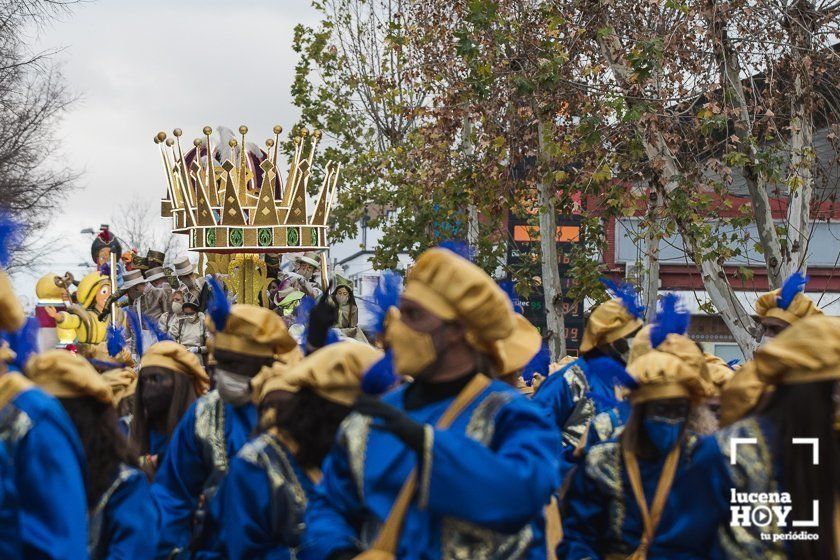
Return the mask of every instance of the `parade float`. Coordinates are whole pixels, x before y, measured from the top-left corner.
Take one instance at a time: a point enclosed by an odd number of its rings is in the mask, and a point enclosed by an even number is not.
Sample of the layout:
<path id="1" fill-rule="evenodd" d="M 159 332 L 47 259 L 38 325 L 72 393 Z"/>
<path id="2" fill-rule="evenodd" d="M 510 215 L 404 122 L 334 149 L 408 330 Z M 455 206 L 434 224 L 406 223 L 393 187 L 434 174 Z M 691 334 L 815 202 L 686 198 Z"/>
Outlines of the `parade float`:
<path id="1" fill-rule="evenodd" d="M 284 178 L 279 162 L 282 127 L 274 126 L 274 137 L 266 140 L 264 149 L 247 140 L 248 127 L 240 125 L 238 137 L 228 129 L 219 126 L 216 137 L 209 125 L 185 152 L 182 143 L 182 130 L 176 128 L 169 137 L 164 131 L 157 134 L 153 140 L 159 145 L 166 179 L 166 195 L 161 202 L 161 216 L 172 220 L 172 232 L 187 236 L 189 250 L 199 252 L 199 273 L 217 275 L 237 302 L 259 304 L 268 301 L 267 286 L 272 280 L 270 270 L 284 254 L 315 252 L 319 254 L 322 287 L 326 289 L 328 219 L 341 165 L 329 160 L 323 167 L 315 168 L 315 153 L 321 134 L 302 128 L 292 137 L 288 169 Z M 314 199 L 314 206 L 310 211 L 308 197 L 311 177 L 320 176 L 320 184 Z"/>

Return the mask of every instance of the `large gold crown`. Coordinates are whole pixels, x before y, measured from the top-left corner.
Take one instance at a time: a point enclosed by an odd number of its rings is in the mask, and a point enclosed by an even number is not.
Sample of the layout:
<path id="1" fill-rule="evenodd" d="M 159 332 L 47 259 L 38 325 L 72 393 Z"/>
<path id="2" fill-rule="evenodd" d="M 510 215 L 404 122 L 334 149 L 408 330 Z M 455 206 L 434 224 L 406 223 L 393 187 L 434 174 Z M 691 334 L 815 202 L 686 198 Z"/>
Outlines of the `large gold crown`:
<path id="1" fill-rule="evenodd" d="M 316 147 L 321 137 L 320 131 L 309 132 L 304 127 L 293 137 L 294 147 L 287 177 L 284 182 L 278 171 L 278 151 L 282 127 L 274 126 L 274 139 L 266 140 L 264 149 L 246 141 L 247 126 L 239 126 L 239 141 L 229 129 L 219 127 L 220 142 L 211 143 L 212 127 L 203 127 L 203 138 L 194 139 L 192 148 L 184 153 L 180 141 L 183 131 L 175 129 L 171 138 L 164 131 L 157 134 L 154 140 L 160 147 L 167 183 L 167 196 L 162 200 L 161 216 L 173 219 L 172 232 L 188 235 L 190 250 L 208 253 L 275 253 L 327 249 L 327 222 L 341 164 L 329 161 L 323 168 L 323 178 L 312 215 L 307 212 L 307 189 L 312 171 Z"/>

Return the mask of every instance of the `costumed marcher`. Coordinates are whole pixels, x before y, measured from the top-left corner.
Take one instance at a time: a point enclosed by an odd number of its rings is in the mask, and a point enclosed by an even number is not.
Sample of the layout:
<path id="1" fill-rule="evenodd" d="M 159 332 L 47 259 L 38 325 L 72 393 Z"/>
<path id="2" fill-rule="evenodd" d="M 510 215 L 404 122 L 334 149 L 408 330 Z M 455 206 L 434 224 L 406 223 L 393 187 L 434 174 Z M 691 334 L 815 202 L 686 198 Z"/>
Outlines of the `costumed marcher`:
<path id="1" fill-rule="evenodd" d="M 124 434 L 127 435 L 131 419 L 133 415 L 134 395 L 136 391 L 138 376 L 137 372 L 132 368 L 126 368 L 122 368 L 109 370 L 102 373 L 102 378 L 111 388 L 115 404 Z"/>
<path id="2" fill-rule="evenodd" d="M 782 288 L 762 294 L 756 301 L 755 310 L 763 329 L 762 344 L 769 342 L 784 330 L 805 317 L 823 314 L 811 299 L 803 293 L 808 279 L 801 272 L 795 272 L 785 280 Z M 773 387 L 768 387 L 758 379 L 756 370 L 752 366 L 740 368 L 729 382 L 724 387 L 721 394 L 721 425 L 728 425 L 758 409 L 762 402 L 766 402 Z"/>
<path id="3" fill-rule="evenodd" d="M 162 314 L 158 320 L 157 326 L 160 331 L 172 336 L 172 332 L 183 313 L 183 305 L 186 293 L 182 290 L 175 290 L 171 292 L 170 303 L 170 310 Z"/>
<path id="4" fill-rule="evenodd" d="M 614 298 L 599 305 L 591 314 L 587 322 L 580 348 L 581 356 L 544 380 L 531 399 L 543 407 L 562 434 L 563 440 L 563 459 L 561 466 L 563 477 L 580 456 L 576 450 L 586 445 L 584 438 L 595 416 L 613 407 L 617 397 L 614 378 L 622 378 L 629 354 L 629 341 L 641 328 L 644 309 L 640 304 L 638 295 L 633 287 L 627 284 L 617 286 L 609 280 L 603 280 Z"/>
<path id="5" fill-rule="evenodd" d="M 727 515 L 720 525 L 720 547 L 728 558 L 783 558 L 840 559 L 840 378 L 840 318 L 813 314 L 796 321 L 756 351 L 753 362 L 758 381 L 775 388 L 764 409 L 723 429 L 713 437 L 717 444 L 720 468 L 729 476 L 719 482 L 716 493 L 727 505 Z M 761 525 L 736 521 L 737 510 L 753 511 L 748 498 L 756 495 L 781 496 L 769 504 L 788 512 L 782 518 L 772 515 Z M 806 538 L 796 538 L 803 530 L 812 536 Z"/>
<path id="6" fill-rule="evenodd" d="M 501 342 L 515 330 L 515 315 L 506 294 L 478 267 L 447 249 L 437 248 L 424 252 L 409 272 L 399 306 L 390 310 L 385 338 L 390 346 L 397 374 L 414 378 L 380 399 L 363 395 L 342 425 L 336 443 L 325 460 L 323 477 L 307 510 L 304 546 L 299 556 L 305 560 L 334 560 L 354 558 L 364 549 L 402 559 L 483 558 L 492 552 L 501 558 L 545 558 L 541 516 L 558 482 L 559 435 L 541 410 L 507 384 L 493 379 L 505 364 Z"/>
<path id="7" fill-rule="evenodd" d="M 87 552 L 92 560 L 102 560 L 116 558 L 153 559 L 158 536 L 158 514 L 151 495 L 146 475 L 138 469 L 137 459 L 120 430 L 112 390 L 99 373 L 83 358 L 62 350 L 51 350 L 31 359 L 27 367 L 27 376 L 44 390 L 58 398 L 71 419 L 82 442 L 87 474 L 86 492 L 88 515 Z"/>
<path id="8" fill-rule="evenodd" d="M 564 501 L 563 520 L 564 539 L 558 548 L 557 557 L 571 560 L 589 558 L 629 558 L 694 559 L 723 558 L 715 546 L 718 524 L 729 508 L 713 491 L 724 475 L 716 466 L 716 451 L 712 438 L 699 437 L 691 431 L 693 411 L 713 391 L 706 379 L 704 356 L 697 345 L 686 336 L 673 332 L 671 325 L 683 321 L 660 313 L 647 341 L 640 341 L 649 349 L 629 362 L 628 371 L 633 379 L 626 381 L 632 412 L 619 437 L 592 446 L 574 475 Z"/>
<path id="9" fill-rule="evenodd" d="M 151 346 L 143 353 L 134 401 L 134 414 L 131 424 L 130 439 L 140 454 L 142 464 L 153 470 L 162 463 L 169 445 L 170 438 L 179 422 L 196 399 L 205 394 L 209 386 L 209 379 L 197 356 L 176 342 L 162 341 Z"/>
<path id="10" fill-rule="evenodd" d="M 296 550 L 301 544 L 306 506 L 320 477 L 321 464 L 332 446 L 338 428 L 361 392 L 361 380 L 365 371 L 382 356 L 382 352 L 368 345 L 343 340 L 317 350 L 294 367 L 267 368 L 253 381 L 254 397 L 260 404 L 262 434 L 246 444 L 232 460 L 229 471 L 219 490 L 217 519 L 221 532 L 219 541 L 223 544 L 228 560 L 242 560 L 296 557 Z"/>
<path id="11" fill-rule="evenodd" d="M 153 487 L 153 494 L 162 514 L 162 540 L 157 555 L 165 557 L 173 551 L 201 550 L 204 545 L 204 525 L 207 520 L 207 507 L 226 472 L 230 460 L 249 439 L 257 424 L 257 410 L 251 399 L 249 381 L 264 367 L 279 361 L 287 363 L 297 362 L 302 356 L 300 348 L 289 335 L 281 319 L 268 309 L 245 304 L 229 306 L 222 288 L 211 278 L 212 290 L 209 311 L 215 331 L 213 354 L 216 389 L 198 399 L 188 410 L 174 431 L 165 457 L 157 473 Z"/>
<path id="12" fill-rule="evenodd" d="M 48 315 L 55 319 L 57 328 L 73 330 L 76 335 L 76 349 L 83 356 L 90 359 L 108 361 L 110 360 L 106 339 L 109 321 L 107 317 L 100 319 L 107 310 L 111 300 L 111 288 L 110 279 L 96 271 L 87 275 L 81 280 L 75 293 L 77 303 L 67 306 L 65 311 L 58 311 L 50 305 L 44 308 Z M 132 363 L 127 349 L 119 358 L 121 362 Z M 116 319 L 116 324 L 121 324 L 126 320 L 120 311 Z"/>
<path id="13" fill-rule="evenodd" d="M 124 274 L 121 289 L 128 297 L 128 306 L 140 317 L 146 317 L 156 323 L 164 312 L 169 311 L 169 295 L 162 289 L 153 287 L 149 284 L 140 271 L 129 271 Z"/>
<path id="14" fill-rule="evenodd" d="M 705 353 L 704 355 L 707 366 L 710 381 L 714 389 L 714 395 L 709 399 L 707 399 L 707 405 L 716 418 L 720 417 L 721 400 L 720 399 L 723 389 L 731 380 L 735 376 L 735 371 L 730 363 L 728 363 L 721 358 L 713 354 Z"/>
<path id="15" fill-rule="evenodd" d="M 173 290 L 173 288 L 167 276 L 166 271 L 162 266 L 157 266 L 144 272 L 144 276 L 151 285 L 152 286 L 161 290 L 165 293 L 167 303 L 171 301 Z"/>
<path id="16" fill-rule="evenodd" d="M 182 313 L 170 326 L 169 334 L 173 340 L 184 346 L 188 350 L 197 355 L 203 365 L 204 357 L 207 352 L 205 314 L 199 311 L 198 301 L 188 292 L 182 305 Z"/>
<path id="17" fill-rule="evenodd" d="M 174 262 L 174 272 L 184 291 L 190 293 L 198 302 L 200 311 L 206 311 L 208 294 L 205 288 L 205 279 L 199 276 L 195 271 L 195 267 L 190 261 L 188 257 L 182 257 Z"/>
<path id="18" fill-rule="evenodd" d="M 320 270 L 319 254 L 315 252 L 308 252 L 301 256 L 295 257 L 294 263 L 294 271 L 287 271 L 279 273 L 281 282 L 277 293 L 280 298 L 284 298 L 291 293 L 295 291 L 301 291 L 306 295 L 314 299 L 318 299 L 323 291 L 315 272 Z"/>

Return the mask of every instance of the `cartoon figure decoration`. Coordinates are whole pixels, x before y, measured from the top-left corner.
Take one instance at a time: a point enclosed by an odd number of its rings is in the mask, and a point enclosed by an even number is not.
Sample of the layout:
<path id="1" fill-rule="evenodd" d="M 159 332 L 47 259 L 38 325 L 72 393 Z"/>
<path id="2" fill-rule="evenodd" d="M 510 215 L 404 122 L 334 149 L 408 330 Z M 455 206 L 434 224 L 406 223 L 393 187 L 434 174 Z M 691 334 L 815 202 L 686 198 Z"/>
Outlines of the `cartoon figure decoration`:
<path id="1" fill-rule="evenodd" d="M 110 265 L 112 252 L 121 258 L 123 254 L 122 247 L 114 234 L 109 229 L 107 224 L 100 225 L 100 232 L 94 240 L 91 247 L 91 253 L 92 259 L 98 270 L 107 276 Z"/>
<path id="2" fill-rule="evenodd" d="M 58 328 L 54 317 L 47 312 L 46 308 L 50 307 L 56 313 L 63 312 L 73 304 L 69 288 L 74 287 L 78 284 L 68 271 L 63 278 L 53 273 L 48 273 L 39 279 L 36 285 L 36 305 L 35 314 L 40 326 L 39 335 L 39 345 L 42 349 L 71 347 L 74 343 L 76 338 L 76 333 L 74 329 L 64 328 Z"/>

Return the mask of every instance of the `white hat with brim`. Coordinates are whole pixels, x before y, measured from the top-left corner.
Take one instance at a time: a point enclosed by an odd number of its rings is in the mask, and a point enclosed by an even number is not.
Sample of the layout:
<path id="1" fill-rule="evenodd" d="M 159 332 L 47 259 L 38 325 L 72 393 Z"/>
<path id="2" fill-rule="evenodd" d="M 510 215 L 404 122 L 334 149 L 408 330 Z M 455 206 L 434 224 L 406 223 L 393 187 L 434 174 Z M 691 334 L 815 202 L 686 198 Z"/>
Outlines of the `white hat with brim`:
<path id="1" fill-rule="evenodd" d="M 149 280 L 143 277 L 141 270 L 132 270 L 127 272 L 123 276 L 123 284 L 121 285 L 121 289 L 126 290 L 132 287 L 142 284 L 147 283 Z"/>
<path id="2" fill-rule="evenodd" d="M 151 282 L 161 279 L 165 277 L 165 273 L 162 267 L 156 267 L 146 271 L 146 275 L 145 277 L 146 281 Z"/>
<path id="3" fill-rule="evenodd" d="M 319 257 L 317 253 L 307 253 L 302 256 L 297 257 L 296 261 L 308 264 L 316 268 L 320 268 L 320 263 L 318 259 Z"/>
<path id="4" fill-rule="evenodd" d="M 194 267 L 187 257 L 183 257 L 185 258 L 180 259 L 174 263 L 174 272 L 176 276 L 183 276 L 191 274 L 194 272 Z"/>

